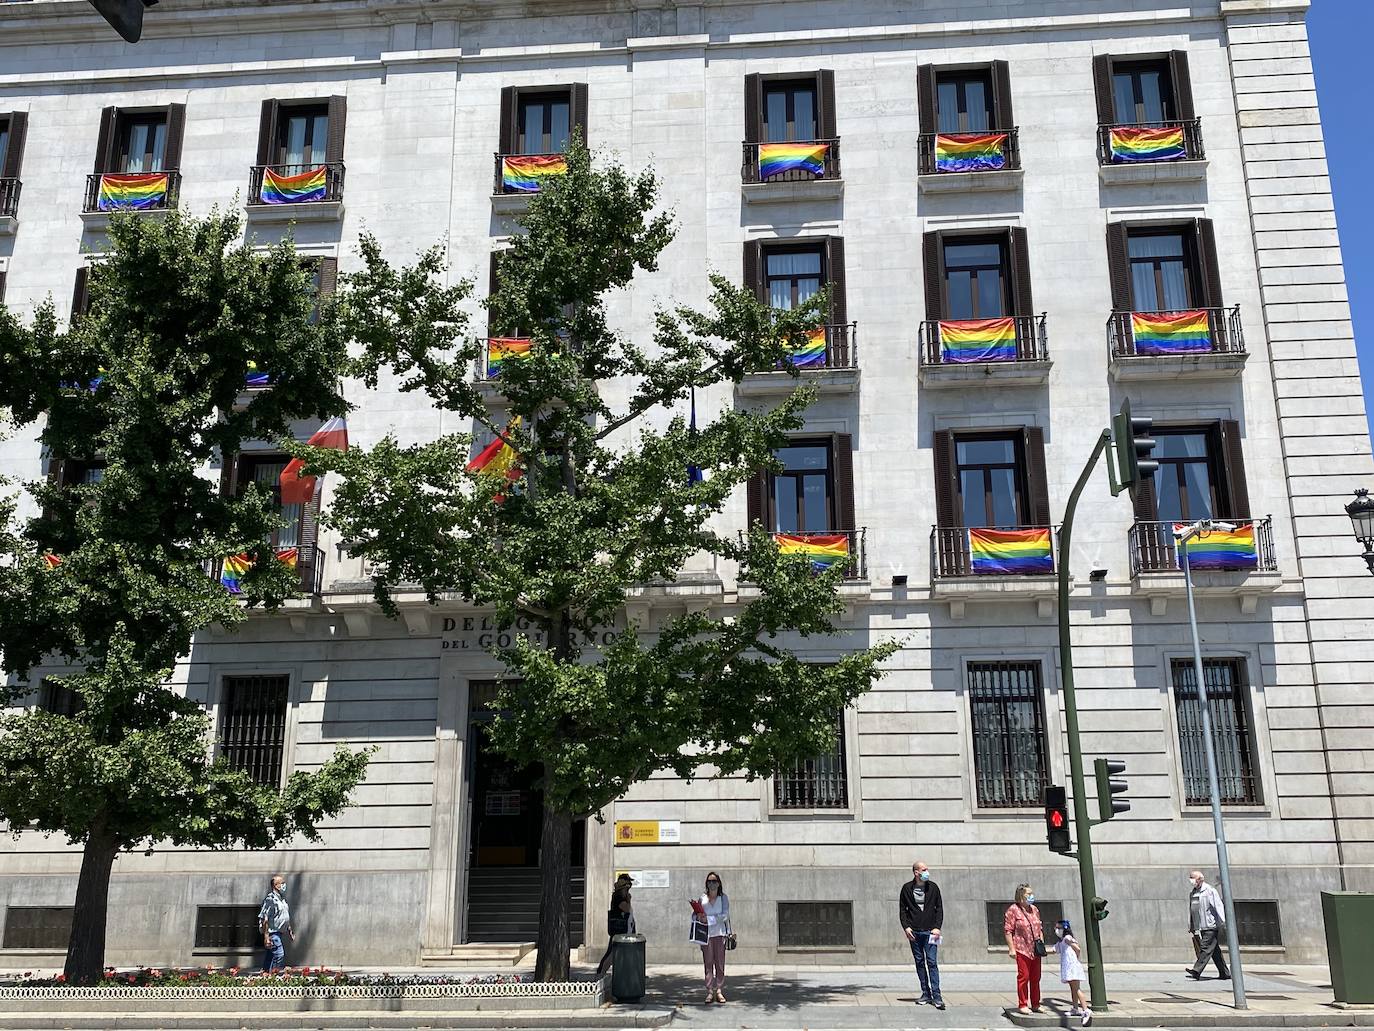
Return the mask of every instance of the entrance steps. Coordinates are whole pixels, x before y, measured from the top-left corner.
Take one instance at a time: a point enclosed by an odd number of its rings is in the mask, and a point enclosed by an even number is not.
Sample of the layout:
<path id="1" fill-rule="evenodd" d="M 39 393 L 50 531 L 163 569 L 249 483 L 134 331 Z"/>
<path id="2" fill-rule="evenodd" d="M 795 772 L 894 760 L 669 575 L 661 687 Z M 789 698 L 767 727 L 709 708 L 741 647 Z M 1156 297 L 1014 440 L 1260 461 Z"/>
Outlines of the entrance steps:
<path id="1" fill-rule="evenodd" d="M 427 951 L 422 953 L 420 962 L 423 967 L 479 968 L 514 967 L 535 949 L 535 941 L 510 943 L 474 943 L 455 945 L 448 950 Z"/>

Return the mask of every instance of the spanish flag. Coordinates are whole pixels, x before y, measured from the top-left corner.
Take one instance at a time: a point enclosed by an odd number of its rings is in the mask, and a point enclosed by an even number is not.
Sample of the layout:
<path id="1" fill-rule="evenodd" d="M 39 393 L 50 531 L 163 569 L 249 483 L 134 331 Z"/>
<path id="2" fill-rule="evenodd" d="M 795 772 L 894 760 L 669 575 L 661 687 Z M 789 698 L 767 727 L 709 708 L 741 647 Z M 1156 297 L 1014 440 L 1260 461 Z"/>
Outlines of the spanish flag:
<path id="1" fill-rule="evenodd" d="M 300 458 L 293 458 L 282 471 L 279 479 L 282 505 L 299 504 L 308 504 L 313 500 L 317 477 L 301 475 L 305 464 Z M 307 441 L 308 445 L 346 452 L 348 448 L 348 438 L 345 420 L 341 417 L 334 417 L 325 422 Z"/>

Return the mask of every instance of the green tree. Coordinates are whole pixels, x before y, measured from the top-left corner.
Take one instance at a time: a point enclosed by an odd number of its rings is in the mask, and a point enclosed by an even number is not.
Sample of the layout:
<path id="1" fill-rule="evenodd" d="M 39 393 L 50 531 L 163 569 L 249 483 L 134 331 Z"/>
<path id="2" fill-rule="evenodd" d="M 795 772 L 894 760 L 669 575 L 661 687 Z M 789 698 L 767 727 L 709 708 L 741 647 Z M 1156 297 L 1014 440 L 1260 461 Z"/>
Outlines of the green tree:
<path id="1" fill-rule="evenodd" d="M 833 633 L 839 570 L 815 576 L 806 561 L 783 557 L 760 526 L 743 536 L 715 531 L 711 522 L 742 482 L 770 463 L 811 397 L 801 389 L 770 412 L 728 411 L 696 430 L 680 416 L 693 389 L 738 382 L 749 372 L 773 370 L 822 318 L 825 297 L 788 312 L 774 312 L 718 275 L 710 277 L 710 311 L 666 307 L 656 313 L 652 347 L 627 339 L 610 328 L 605 297 L 628 286 L 638 271 L 652 272 L 673 236 L 671 217 L 654 211 L 658 187 L 651 172 L 632 176 L 613 164 L 593 170 L 585 147 L 575 141 L 566 174 L 533 198 L 520 235 L 500 257 L 499 289 L 488 302 L 491 323 L 531 339 L 529 356 L 502 364 L 499 397 L 469 375 L 485 343 L 469 333 L 461 305 L 471 286 L 438 287 L 441 259 L 432 252 L 411 268 L 392 269 L 373 240 L 363 239 L 364 270 L 351 278 L 346 322 L 363 348 L 357 372 L 372 383 L 385 367 L 434 405 L 497 433 L 519 456 L 520 478 L 466 468 L 471 437 L 460 433 L 409 446 L 388 437 L 368 452 L 313 453 L 313 461 L 344 474 L 327 517 L 377 568 L 374 595 L 386 611 L 396 611 L 389 584 L 419 584 L 432 602 L 452 593 L 493 610 L 502 629 L 528 619 L 539 631 L 497 652 L 506 669 L 490 739 L 511 760 L 542 766 L 541 907 L 537 977 L 566 980 L 569 954 L 568 912 L 571 827 L 655 772 L 764 775 L 833 745 L 835 713 L 871 686 L 893 643 L 880 643 L 825 666 L 802 663 L 788 647 L 788 639 Z M 736 565 L 758 595 L 728 612 L 679 611 L 651 627 L 625 617 L 627 594 L 672 583 L 692 555 L 703 551 Z M 590 633 L 618 624 L 609 645 L 586 648 Z M 705 479 L 688 479 L 688 464 L 704 469 Z"/>
<path id="2" fill-rule="evenodd" d="M 368 755 L 340 750 L 315 773 L 293 772 L 284 790 L 264 786 L 209 755 L 209 722 L 202 707 L 168 688 L 168 677 L 198 632 L 214 624 L 234 628 L 246 612 L 210 572 L 224 556 L 246 552 L 255 562 L 242 587 L 246 602 L 274 607 L 299 590 L 299 578 L 264 542 L 281 520 L 270 493 L 254 488 L 229 498 L 202 472 L 249 441 L 285 437 L 292 420 L 341 414 L 347 406 L 337 387 L 347 351 L 331 304 L 316 314 L 310 276 L 288 241 L 261 254 L 244 244 L 237 216 L 214 214 L 202 221 L 173 213 L 161 220 L 117 216 L 110 228 L 111 251 L 88 270 L 89 309 L 63 332 L 49 300 L 27 324 L 0 307 L 0 399 L 18 428 L 35 427 L 52 469 L 99 471 L 99 475 L 57 476 L 24 485 L 38 514 L 24 520 L 13 495 L 0 510 L 0 646 L 11 679 L 7 702 L 24 692 L 27 673 L 47 657 L 61 656 L 81 671 L 55 680 L 76 697 L 68 716 L 34 709 L 0 719 L 0 815 L 12 828 L 62 834 L 84 848 L 65 974 L 73 983 L 91 983 L 103 973 L 109 876 L 117 854 L 165 841 L 184 846 L 268 848 L 299 833 L 314 839 L 318 821 L 341 810 L 364 774 Z M 249 362 L 272 374 L 273 387 L 244 396 Z"/>

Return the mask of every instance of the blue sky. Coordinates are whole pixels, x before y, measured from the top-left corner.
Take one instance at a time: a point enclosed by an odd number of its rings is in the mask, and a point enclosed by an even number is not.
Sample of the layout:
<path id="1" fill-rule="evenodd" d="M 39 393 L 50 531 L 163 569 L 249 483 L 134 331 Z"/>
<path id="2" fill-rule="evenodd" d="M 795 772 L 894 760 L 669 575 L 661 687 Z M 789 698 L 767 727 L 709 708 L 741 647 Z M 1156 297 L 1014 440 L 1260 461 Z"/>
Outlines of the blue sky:
<path id="1" fill-rule="evenodd" d="M 1307 19 L 1328 160 L 1333 189 L 1367 409 L 1371 409 L 1371 388 L 1374 384 L 1374 181 L 1374 165 L 1371 160 L 1369 108 L 1365 100 L 1369 94 L 1369 40 L 1374 37 L 1374 0 L 1313 0 Z"/>

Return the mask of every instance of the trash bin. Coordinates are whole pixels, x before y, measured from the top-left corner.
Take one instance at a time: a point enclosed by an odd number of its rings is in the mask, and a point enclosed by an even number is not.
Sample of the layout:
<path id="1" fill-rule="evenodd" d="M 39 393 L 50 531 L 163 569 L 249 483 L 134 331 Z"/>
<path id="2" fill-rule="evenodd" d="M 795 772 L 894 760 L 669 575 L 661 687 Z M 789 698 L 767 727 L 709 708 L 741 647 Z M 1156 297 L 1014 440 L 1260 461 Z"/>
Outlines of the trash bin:
<path id="1" fill-rule="evenodd" d="M 1374 1004 L 1374 977 L 1369 976 L 1374 969 L 1374 892 L 1323 892 L 1321 897 L 1331 980 L 1335 1002 L 1350 1004 Z"/>
<path id="2" fill-rule="evenodd" d="M 638 934 L 615 935 L 612 940 L 612 967 L 611 994 L 617 1002 L 637 1002 L 644 996 L 646 977 L 646 937 Z"/>

